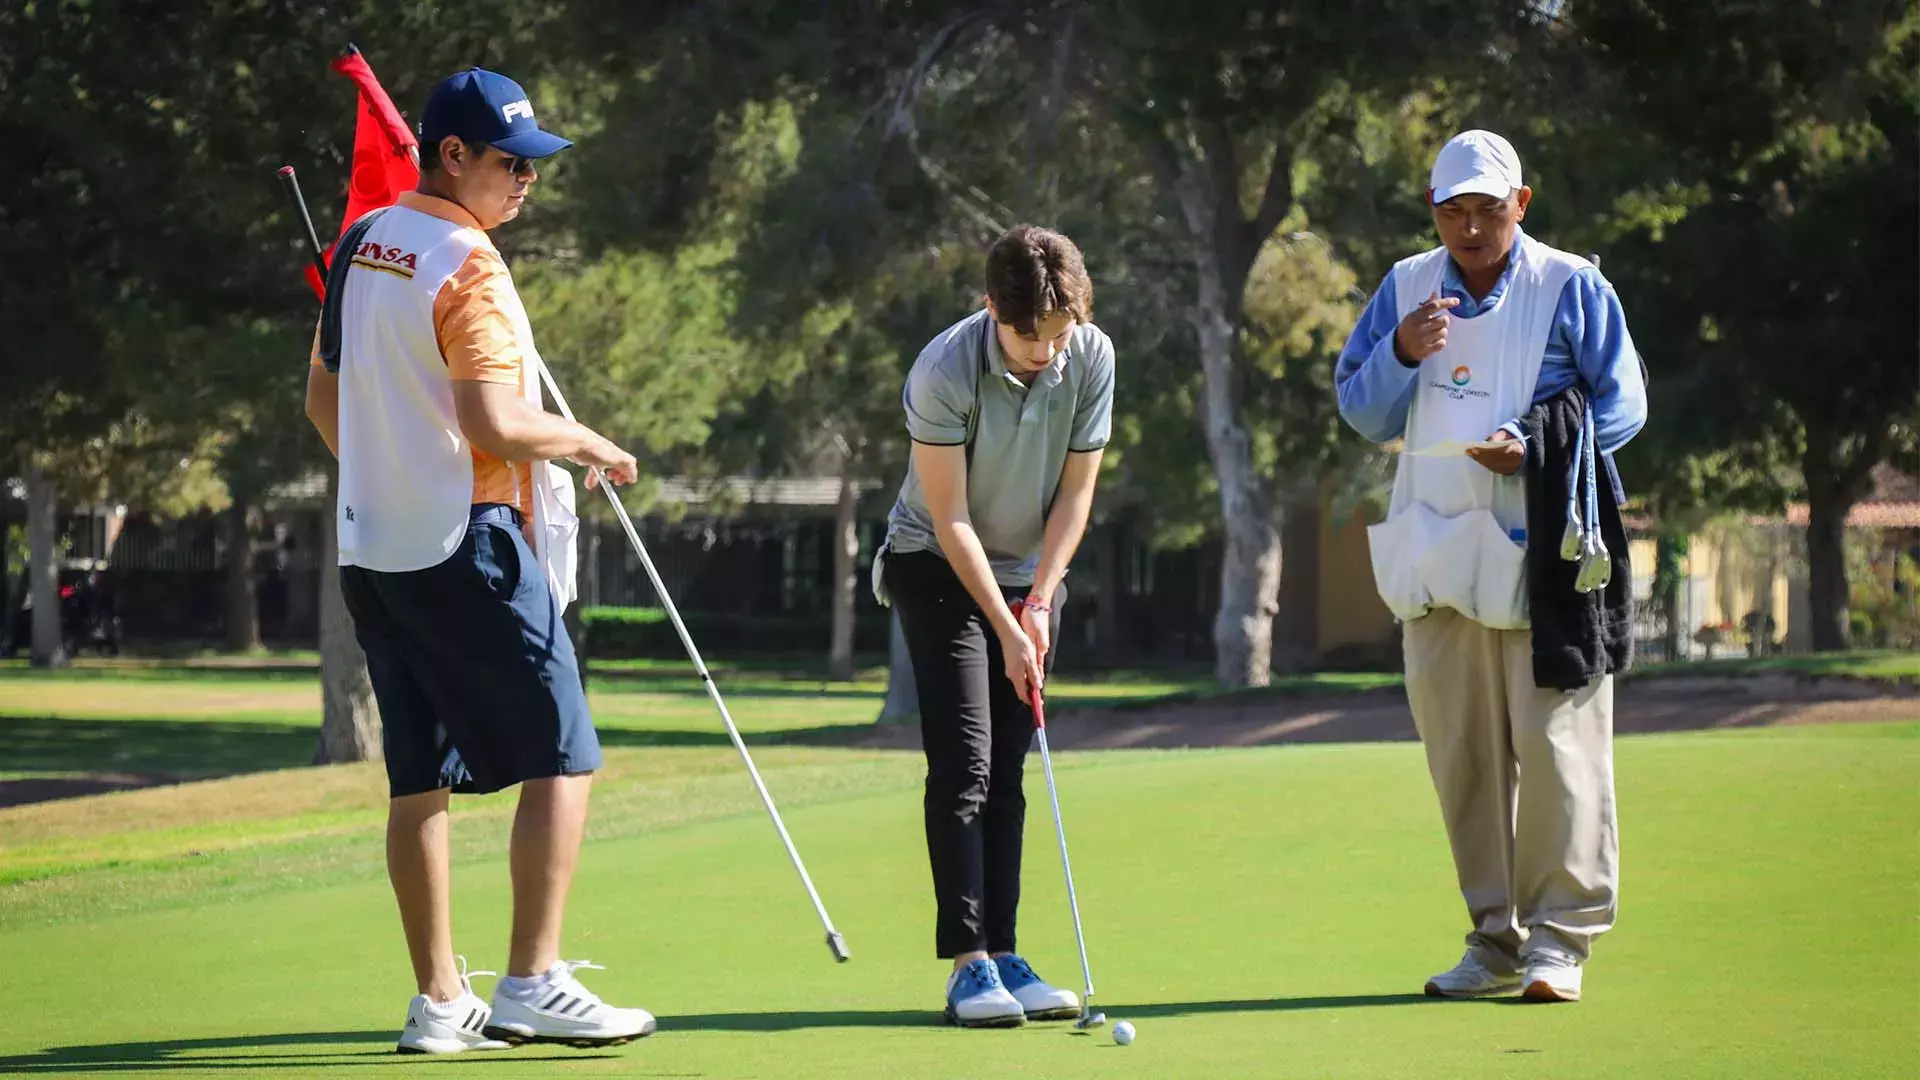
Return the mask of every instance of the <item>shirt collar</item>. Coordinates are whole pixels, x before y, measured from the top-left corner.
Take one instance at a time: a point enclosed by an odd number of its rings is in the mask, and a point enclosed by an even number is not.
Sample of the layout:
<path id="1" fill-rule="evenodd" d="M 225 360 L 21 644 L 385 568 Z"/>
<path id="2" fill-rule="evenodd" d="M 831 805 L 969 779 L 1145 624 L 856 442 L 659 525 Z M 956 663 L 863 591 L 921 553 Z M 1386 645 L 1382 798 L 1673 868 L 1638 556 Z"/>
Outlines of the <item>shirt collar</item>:
<path id="1" fill-rule="evenodd" d="M 461 205 L 446 198 L 417 191 L 401 192 L 395 205 L 439 218 L 455 225 L 483 232 L 477 220 Z"/>
<path id="2" fill-rule="evenodd" d="M 1498 306 L 1510 286 L 1516 265 L 1522 256 L 1524 231 L 1516 227 L 1513 245 L 1501 275 L 1490 292 L 1483 298 L 1476 300 L 1467 289 L 1460 269 L 1451 256 L 1446 259 L 1441 290 L 1442 296 L 1457 298 L 1461 303 L 1452 312 L 1457 318 L 1471 318 L 1492 310 Z"/>

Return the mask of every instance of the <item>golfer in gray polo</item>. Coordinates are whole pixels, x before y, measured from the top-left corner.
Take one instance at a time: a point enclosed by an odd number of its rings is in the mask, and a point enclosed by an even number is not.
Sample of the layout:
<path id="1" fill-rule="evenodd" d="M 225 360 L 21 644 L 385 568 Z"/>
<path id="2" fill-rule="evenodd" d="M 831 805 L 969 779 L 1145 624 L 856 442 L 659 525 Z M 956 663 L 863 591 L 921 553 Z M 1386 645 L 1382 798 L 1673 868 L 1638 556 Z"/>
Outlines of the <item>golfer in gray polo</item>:
<path id="1" fill-rule="evenodd" d="M 896 605 L 913 662 L 926 758 L 925 825 L 935 893 L 937 956 L 953 961 L 946 985 L 946 1018 L 967 1028 L 1017 1026 L 1029 1019 L 1072 1019 L 1080 1006 L 1075 993 L 1048 985 L 1017 952 L 1015 933 L 1025 809 L 1022 768 L 1033 737 L 1032 693 L 1040 689 L 1058 627 L 1067 567 L 1083 535 L 1111 425 L 1114 361 L 1111 340 L 1091 322 L 1092 285 L 1078 247 L 1056 231 L 1021 225 L 997 240 L 987 256 L 986 307 L 943 331 L 921 352 L 908 377 L 903 399 L 913 455 L 874 571 L 877 596 Z"/>

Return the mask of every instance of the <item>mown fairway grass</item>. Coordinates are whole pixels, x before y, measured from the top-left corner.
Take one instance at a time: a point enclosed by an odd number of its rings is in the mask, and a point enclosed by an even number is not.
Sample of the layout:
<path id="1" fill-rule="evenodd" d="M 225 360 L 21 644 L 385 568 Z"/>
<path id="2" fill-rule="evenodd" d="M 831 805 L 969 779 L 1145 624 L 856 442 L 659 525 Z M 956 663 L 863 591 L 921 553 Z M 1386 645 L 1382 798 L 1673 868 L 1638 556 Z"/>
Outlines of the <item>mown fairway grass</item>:
<path id="1" fill-rule="evenodd" d="M 756 754 L 856 959 L 835 967 L 769 825 L 700 696 L 610 687 L 598 702 L 612 745 L 569 924 L 569 954 L 608 965 L 589 985 L 662 1015 L 658 1036 L 605 1055 L 526 1049 L 469 1061 L 425 1062 L 388 1055 L 410 986 L 379 858 L 383 788 L 377 767 L 300 768 L 0 811 L 0 952 L 19 976 L 0 983 L 0 1074 L 226 1076 L 416 1076 L 443 1067 L 501 1076 L 903 1077 L 1897 1077 L 1919 1060 L 1920 722 L 1631 737 L 1618 745 L 1625 879 L 1621 927 L 1600 943 L 1580 1006 L 1429 1002 L 1417 995 L 1424 976 L 1455 959 L 1463 918 L 1419 749 L 1411 744 L 1061 754 L 1059 776 L 1103 1009 L 1140 1026 L 1133 1048 L 1049 1024 L 1006 1033 L 941 1028 L 919 810 L 917 754 L 767 745 Z M 313 692 L 298 682 L 239 683 L 246 699 L 196 717 L 192 702 L 235 690 L 235 679 L 135 679 L 114 675 L 90 684 L 138 687 L 138 712 L 83 695 L 57 711 L 100 710 L 91 720 L 40 721 L 38 765 L 86 766 L 59 734 L 105 724 L 136 766 L 159 754 L 232 766 L 311 752 L 310 704 L 272 696 Z M 502 963 L 506 924 L 504 843 L 510 795 L 459 802 L 455 908 L 458 946 L 481 967 Z M 1058 982 L 1078 981 L 1050 823 L 1034 768 L 1022 949 Z M 762 740 L 788 729 L 870 721 L 878 689 L 834 694 L 775 680 L 735 706 Z M 20 726 L 88 679 L 0 674 L 0 767 L 22 772 Z"/>

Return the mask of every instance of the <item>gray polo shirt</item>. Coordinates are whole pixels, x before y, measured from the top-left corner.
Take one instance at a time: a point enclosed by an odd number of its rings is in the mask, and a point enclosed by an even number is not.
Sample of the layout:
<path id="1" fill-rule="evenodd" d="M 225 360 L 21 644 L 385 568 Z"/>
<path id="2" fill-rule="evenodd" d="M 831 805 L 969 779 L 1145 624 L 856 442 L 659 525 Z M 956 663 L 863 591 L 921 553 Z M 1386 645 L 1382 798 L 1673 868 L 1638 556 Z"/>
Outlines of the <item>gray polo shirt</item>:
<path id="1" fill-rule="evenodd" d="M 912 365 L 903 396 L 909 436 L 917 443 L 951 446 L 972 444 L 967 473 L 968 513 L 1001 585 L 1015 588 L 1033 585 L 1049 512 L 1069 453 L 1104 449 L 1111 431 L 1114 366 L 1113 346 L 1107 335 L 1091 324 L 1075 325 L 1064 352 L 1028 386 L 1007 371 L 989 313 L 984 309 L 956 323 L 929 343 Z M 888 547 L 894 552 L 941 551 L 918 478 L 911 465 L 889 519 Z"/>

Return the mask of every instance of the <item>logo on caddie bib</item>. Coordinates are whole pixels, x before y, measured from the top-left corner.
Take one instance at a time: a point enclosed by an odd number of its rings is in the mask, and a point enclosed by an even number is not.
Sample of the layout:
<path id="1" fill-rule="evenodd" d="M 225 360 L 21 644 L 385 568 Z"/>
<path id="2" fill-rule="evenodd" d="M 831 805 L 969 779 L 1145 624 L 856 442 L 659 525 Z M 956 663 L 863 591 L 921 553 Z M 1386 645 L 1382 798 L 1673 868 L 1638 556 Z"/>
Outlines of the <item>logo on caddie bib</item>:
<path id="1" fill-rule="evenodd" d="M 1431 388 L 1440 392 L 1453 401 L 1461 401 L 1471 398 L 1486 398 L 1490 396 L 1488 391 L 1471 388 L 1472 372 L 1470 366 L 1462 364 L 1452 368 L 1450 375 L 1450 383 L 1437 380 L 1431 383 Z"/>

